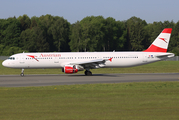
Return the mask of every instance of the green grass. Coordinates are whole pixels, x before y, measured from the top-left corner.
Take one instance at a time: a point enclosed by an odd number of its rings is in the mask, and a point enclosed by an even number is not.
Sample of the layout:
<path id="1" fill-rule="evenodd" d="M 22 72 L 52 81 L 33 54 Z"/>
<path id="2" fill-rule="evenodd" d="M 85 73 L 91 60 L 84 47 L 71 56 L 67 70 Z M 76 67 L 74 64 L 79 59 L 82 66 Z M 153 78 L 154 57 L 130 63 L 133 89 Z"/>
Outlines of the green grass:
<path id="1" fill-rule="evenodd" d="M 179 82 L 141 82 L 139 83 L 131 83 L 109 84 L 95 84 L 73 85 L 52 86 L 42 87 L 28 87 L 12 88 L 0 87 L 0 119 L 5 120 L 30 120 L 59 119 L 82 119 L 80 120 L 88 119 L 92 120 L 96 119 L 127 120 L 168 120 L 170 119 L 175 120 L 179 120 Z M 142 66 L 127 68 L 110 68 L 96 69 L 92 70 L 93 74 L 97 74 L 102 73 L 106 74 L 109 73 L 164 73 L 179 72 L 179 61 L 162 61 Z M 61 69 L 26 69 L 24 74 L 62 74 Z M 22 70 L 6 68 L 0 65 L 0 75 L 19 74 Z M 83 74 L 83 71 L 78 73 Z"/>
<path id="2" fill-rule="evenodd" d="M 99 74 L 118 73 L 178 73 L 179 71 L 179 61 L 161 61 L 159 62 L 153 63 L 145 65 L 135 67 L 125 68 L 108 68 L 94 69 L 90 70 L 94 73 L 92 74 Z M 25 69 L 25 74 L 65 74 L 61 72 L 61 69 Z M 17 75 L 21 73 L 21 71 L 20 69 L 16 69 L 6 68 L 1 65 L 2 61 L 0 61 L 0 75 L 10 75 L 17 74 Z M 80 74 L 84 74 L 84 71 L 81 71 L 77 73 Z"/>
<path id="3" fill-rule="evenodd" d="M 142 82 L 138 83 L 131 83 L 109 84 L 96 84 L 74 85 L 51 86 L 43 87 L 32 87 L 8 88 L 0 87 L 0 119 L 5 120 L 27 120 L 62 119 L 76 119 L 81 120 L 88 119 L 92 120 L 96 119 L 127 120 L 178 120 L 179 118 L 179 82 Z"/>

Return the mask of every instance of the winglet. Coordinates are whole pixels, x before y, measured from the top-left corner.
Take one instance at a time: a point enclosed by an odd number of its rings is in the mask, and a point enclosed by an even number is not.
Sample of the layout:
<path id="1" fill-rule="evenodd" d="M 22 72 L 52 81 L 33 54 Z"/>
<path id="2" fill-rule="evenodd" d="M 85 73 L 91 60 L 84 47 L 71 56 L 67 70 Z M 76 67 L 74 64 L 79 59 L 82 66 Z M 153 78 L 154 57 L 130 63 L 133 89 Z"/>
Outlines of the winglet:
<path id="1" fill-rule="evenodd" d="M 172 28 L 165 28 L 154 41 L 149 47 L 147 50 L 143 51 L 144 52 L 167 52 L 169 42 L 172 30 Z"/>
<path id="2" fill-rule="evenodd" d="M 111 62 L 112 62 L 112 58 L 114 58 L 112 57 L 109 59 L 107 59 Z"/>

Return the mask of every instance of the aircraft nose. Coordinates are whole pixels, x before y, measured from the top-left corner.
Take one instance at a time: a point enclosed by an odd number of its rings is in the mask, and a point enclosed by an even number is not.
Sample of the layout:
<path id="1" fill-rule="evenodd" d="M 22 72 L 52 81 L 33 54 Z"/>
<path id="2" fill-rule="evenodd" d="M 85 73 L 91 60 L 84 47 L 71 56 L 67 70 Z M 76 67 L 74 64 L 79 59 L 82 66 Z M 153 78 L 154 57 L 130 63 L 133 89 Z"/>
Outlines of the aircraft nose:
<path id="1" fill-rule="evenodd" d="M 6 60 L 2 62 L 2 65 L 5 67 L 9 66 L 8 65 L 7 61 Z"/>

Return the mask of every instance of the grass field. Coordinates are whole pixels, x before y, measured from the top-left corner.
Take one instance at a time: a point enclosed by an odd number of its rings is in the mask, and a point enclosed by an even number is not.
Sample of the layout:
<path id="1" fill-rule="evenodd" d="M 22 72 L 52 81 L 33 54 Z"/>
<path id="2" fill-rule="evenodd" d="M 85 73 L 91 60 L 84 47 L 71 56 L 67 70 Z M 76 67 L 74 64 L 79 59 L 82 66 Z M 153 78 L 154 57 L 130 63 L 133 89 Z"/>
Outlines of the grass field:
<path id="1" fill-rule="evenodd" d="M 125 68 L 108 68 L 94 69 L 90 70 L 94 73 L 92 74 L 96 74 L 103 73 L 101 74 L 115 73 L 178 73 L 179 71 L 179 61 L 161 61 L 159 62 L 153 63 L 145 65 L 135 67 Z M 61 69 L 25 69 L 24 73 L 27 74 L 65 74 L 61 72 Z M 16 69 L 6 68 L 1 65 L 2 61 L 0 61 L 0 75 L 12 75 L 17 74 L 18 76 L 21 72 L 21 70 L 20 69 Z M 84 74 L 84 71 L 81 71 L 76 74 Z"/>
<path id="2" fill-rule="evenodd" d="M 144 83 L 131 83 L 109 84 L 96 84 L 74 85 L 53 86 L 41 87 L 34 87 L 8 88 L 0 87 L 0 120 L 28 120 L 63 119 L 68 119 L 89 120 L 100 119 L 123 120 L 179 120 L 179 82 L 146 82 Z"/>
<path id="3" fill-rule="evenodd" d="M 179 82 L 141 82 L 139 83 L 131 83 L 109 84 L 95 84 L 73 85 L 52 86 L 42 87 L 28 87 L 12 88 L 0 87 L 0 120 L 29 120 L 64 119 L 91 120 L 100 119 L 123 120 L 179 120 Z M 102 73 L 104 74 L 113 73 L 174 73 L 179 72 L 179 61 L 162 61 L 142 66 L 127 68 L 112 68 L 96 69 L 92 70 L 93 74 L 97 74 Z M 25 70 L 25 74 L 62 74 L 60 69 L 29 69 Z M 3 75 L 16 74 L 20 74 L 21 70 L 15 69 L 6 68 L 0 65 L 0 74 Z M 83 74 L 83 71 L 78 73 Z"/>

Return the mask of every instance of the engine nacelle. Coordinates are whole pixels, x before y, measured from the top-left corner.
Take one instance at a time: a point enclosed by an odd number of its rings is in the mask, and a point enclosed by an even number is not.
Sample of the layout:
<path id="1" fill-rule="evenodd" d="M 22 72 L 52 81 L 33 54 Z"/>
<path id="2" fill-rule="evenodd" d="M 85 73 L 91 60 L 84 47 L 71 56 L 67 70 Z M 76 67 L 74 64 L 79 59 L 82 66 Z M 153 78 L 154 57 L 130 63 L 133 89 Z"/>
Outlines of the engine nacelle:
<path id="1" fill-rule="evenodd" d="M 78 70 L 75 65 L 66 65 L 64 66 L 66 67 L 62 68 L 62 72 L 66 73 L 67 74 L 77 73 L 78 71 Z"/>

